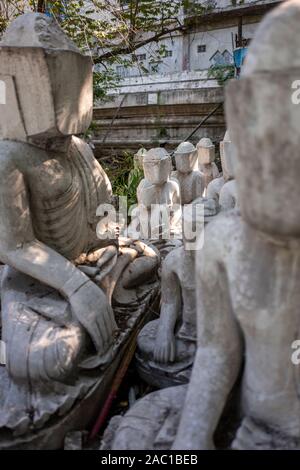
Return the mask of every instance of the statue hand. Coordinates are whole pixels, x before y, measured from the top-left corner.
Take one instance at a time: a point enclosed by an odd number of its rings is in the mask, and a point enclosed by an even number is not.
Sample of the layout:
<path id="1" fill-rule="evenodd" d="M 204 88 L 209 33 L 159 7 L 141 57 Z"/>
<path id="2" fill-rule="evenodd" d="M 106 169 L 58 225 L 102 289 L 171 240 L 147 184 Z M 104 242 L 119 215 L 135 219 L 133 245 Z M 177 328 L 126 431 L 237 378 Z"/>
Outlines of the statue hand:
<path id="1" fill-rule="evenodd" d="M 109 304 L 105 295 L 99 287 L 91 281 L 88 281 L 70 297 L 70 302 L 73 314 L 76 319 L 85 329 L 91 338 L 98 353 L 101 354 L 105 353 L 112 343 L 113 341 L 113 332 L 117 329 L 112 308 Z"/>
<path id="2" fill-rule="evenodd" d="M 162 363 L 174 362 L 176 353 L 176 343 L 175 338 L 173 332 L 162 328 L 158 328 L 157 333 L 154 350 L 153 356 L 155 361 Z"/>

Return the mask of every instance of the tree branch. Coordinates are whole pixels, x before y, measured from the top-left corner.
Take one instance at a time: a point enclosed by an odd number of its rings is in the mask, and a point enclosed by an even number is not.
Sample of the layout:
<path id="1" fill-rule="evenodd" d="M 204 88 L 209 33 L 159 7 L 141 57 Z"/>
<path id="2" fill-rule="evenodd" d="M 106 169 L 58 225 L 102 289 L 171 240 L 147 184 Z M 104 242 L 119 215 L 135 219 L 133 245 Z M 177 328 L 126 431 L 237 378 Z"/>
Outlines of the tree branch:
<path id="1" fill-rule="evenodd" d="M 183 31 L 185 27 L 181 26 L 177 26 L 169 29 L 164 29 L 158 33 L 151 37 L 136 43 L 129 44 L 128 46 L 120 46 L 113 49 L 104 53 L 99 56 L 95 57 L 94 62 L 96 64 L 109 59 L 118 55 L 125 55 L 130 54 L 134 51 L 152 42 L 157 42 L 161 38 L 166 35 L 178 31 Z"/>

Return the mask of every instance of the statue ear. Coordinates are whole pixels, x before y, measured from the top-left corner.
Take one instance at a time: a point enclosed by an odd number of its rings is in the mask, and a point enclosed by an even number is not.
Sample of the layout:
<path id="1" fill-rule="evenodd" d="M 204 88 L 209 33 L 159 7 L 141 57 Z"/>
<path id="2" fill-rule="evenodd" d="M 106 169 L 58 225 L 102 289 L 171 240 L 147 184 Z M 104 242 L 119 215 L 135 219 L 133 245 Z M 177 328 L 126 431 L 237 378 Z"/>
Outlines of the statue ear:
<path id="1" fill-rule="evenodd" d="M 0 139 L 6 139 L 22 141 L 26 141 L 26 134 L 24 124 L 17 94 L 16 84 L 13 76 L 0 74 Z"/>

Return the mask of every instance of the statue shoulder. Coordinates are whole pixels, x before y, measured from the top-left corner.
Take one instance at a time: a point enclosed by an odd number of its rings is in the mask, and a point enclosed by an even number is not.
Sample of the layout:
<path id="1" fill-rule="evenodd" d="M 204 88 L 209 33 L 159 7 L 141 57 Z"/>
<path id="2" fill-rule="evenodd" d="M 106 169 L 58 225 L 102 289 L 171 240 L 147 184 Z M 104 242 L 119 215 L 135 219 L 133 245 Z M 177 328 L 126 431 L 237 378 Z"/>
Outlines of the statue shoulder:
<path id="1" fill-rule="evenodd" d="M 168 182 L 167 184 L 168 184 L 171 190 L 179 192 L 180 190 L 180 188 L 179 183 L 177 179 L 174 178 L 176 177 L 171 177 Z"/>
<path id="2" fill-rule="evenodd" d="M 81 156 L 89 167 L 89 171 L 94 175 L 94 179 L 101 193 L 101 200 L 105 200 L 110 201 L 112 194 L 112 188 L 111 183 L 106 173 L 102 167 L 100 162 L 95 158 L 93 151 L 89 144 L 83 140 L 75 136 L 72 136 L 72 145 Z"/>
<path id="3" fill-rule="evenodd" d="M 163 262 L 162 267 L 164 271 L 171 272 L 175 272 L 179 266 L 180 265 L 182 264 L 182 260 L 184 256 L 184 248 L 185 247 L 181 246 L 180 247 L 173 249 L 166 257 Z"/>
<path id="4" fill-rule="evenodd" d="M 90 157 L 95 158 L 93 152 L 93 151 L 88 143 L 82 139 L 78 137 L 73 135 L 72 138 L 72 144 L 76 147 L 79 152 L 90 156 Z"/>
<path id="5" fill-rule="evenodd" d="M 232 251 L 232 249 L 236 244 L 242 230 L 244 223 L 238 210 L 234 210 L 222 213 L 221 213 L 211 222 L 205 227 L 204 240 L 203 252 L 206 258 L 220 259 L 224 260 L 224 256 Z"/>
<path id="6" fill-rule="evenodd" d="M 137 191 L 142 191 L 153 186 L 147 179 L 143 178 L 140 182 L 138 186 Z"/>
<path id="7" fill-rule="evenodd" d="M 221 193 L 223 190 L 223 192 L 227 190 L 228 191 L 231 193 L 235 193 L 237 191 L 236 180 L 232 179 L 234 180 L 227 181 L 222 188 Z"/>

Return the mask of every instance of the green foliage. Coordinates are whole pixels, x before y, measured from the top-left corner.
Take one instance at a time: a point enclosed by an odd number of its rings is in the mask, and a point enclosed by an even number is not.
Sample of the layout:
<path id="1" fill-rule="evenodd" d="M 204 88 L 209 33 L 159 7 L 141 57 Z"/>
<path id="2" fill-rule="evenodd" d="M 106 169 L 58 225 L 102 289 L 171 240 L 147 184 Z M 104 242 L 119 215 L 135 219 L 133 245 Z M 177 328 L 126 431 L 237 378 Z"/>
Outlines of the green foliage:
<path id="1" fill-rule="evenodd" d="M 138 186 L 144 176 L 143 170 L 142 170 L 138 168 L 134 168 L 130 171 L 128 179 L 128 194 L 127 192 L 128 202 L 129 206 L 137 203 L 137 200 L 136 195 Z"/>
<path id="2" fill-rule="evenodd" d="M 119 157 L 114 157 L 110 158 L 108 162 L 102 165 L 108 176 L 112 184 L 113 194 L 117 196 L 127 196 L 128 207 L 137 203 L 136 194 L 137 188 L 140 182 L 143 177 L 143 171 L 139 169 L 134 167 L 134 159 L 132 154 L 128 152 L 124 152 L 123 156 Z"/>
<path id="3" fill-rule="evenodd" d="M 219 85 L 223 85 L 225 84 L 227 80 L 234 78 L 235 74 L 235 70 L 234 65 L 213 65 L 208 71 L 208 78 L 212 78 L 216 80 L 217 80 Z"/>
<path id="4" fill-rule="evenodd" d="M 119 84 L 120 78 L 112 68 L 108 68 L 104 71 L 94 71 L 93 78 L 94 98 L 103 102 L 107 99 L 107 93 L 112 90 L 116 88 Z"/>
<path id="5" fill-rule="evenodd" d="M 61 0 L 44 1 L 24 0 L 6 0 L 0 4 L 0 36 L 10 22 L 17 16 L 27 11 L 42 11 L 46 8 L 47 13 L 52 15 L 64 30 L 83 52 L 90 55 L 96 65 L 94 81 L 95 97 L 99 99 L 104 99 L 107 91 L 117 86 L 119 78 L 112 67 L 117 64 L 126 68 L 137 67 L 144 73 L 153 72 L 160 62 L 166 57 L 167 51 L 163 39 L 175 32 L 184 29 L 181 13 L 182 9 L 197 14 L 201 14 L 211 8 L 210 4 L 205 8 L 198 2 L 191 0 L 173 0 L 169 2 L 161 0 Z M 147 61 L 149 66 L 140 61 L 136 52 L 139 48 L 147 46 Z"/>

